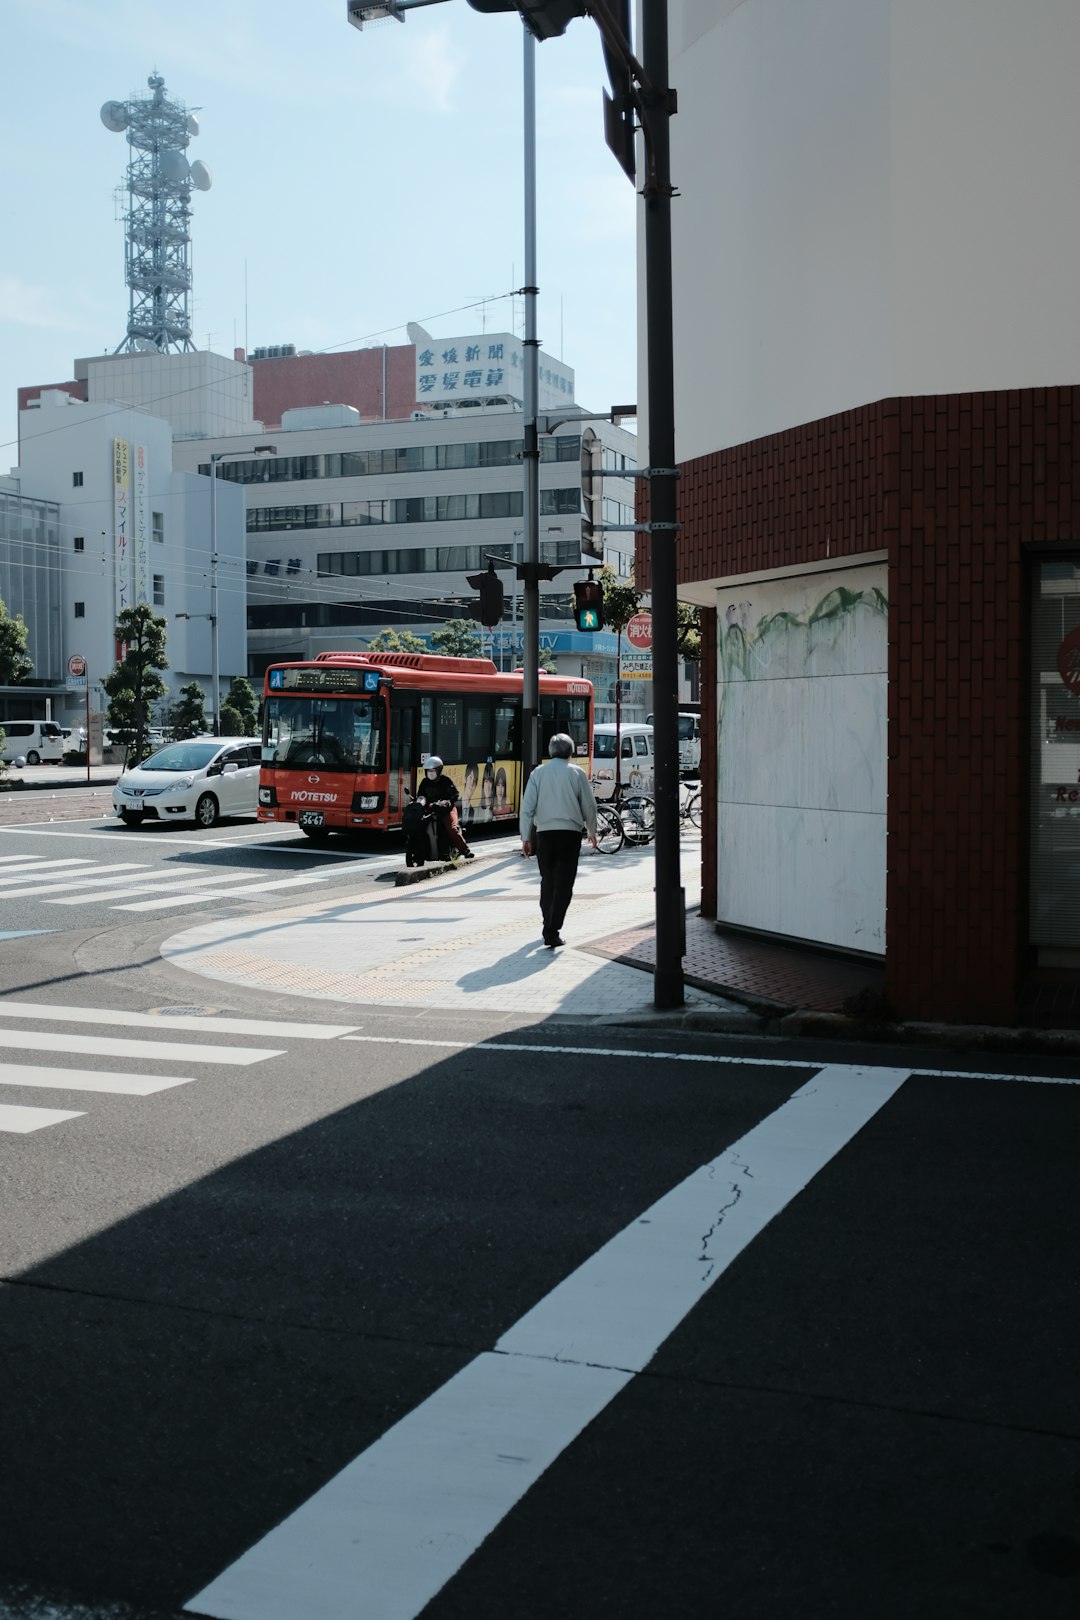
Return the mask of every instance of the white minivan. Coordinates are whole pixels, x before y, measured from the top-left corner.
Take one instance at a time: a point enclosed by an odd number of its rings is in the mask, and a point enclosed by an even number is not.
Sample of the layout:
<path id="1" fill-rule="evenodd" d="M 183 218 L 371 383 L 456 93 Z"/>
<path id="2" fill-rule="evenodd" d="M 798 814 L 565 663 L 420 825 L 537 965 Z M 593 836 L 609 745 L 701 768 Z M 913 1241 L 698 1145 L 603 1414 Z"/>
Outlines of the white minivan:
<path id="1" fill-rule="evenodd" d="M 620 728 L 619 782 L 622 788 L 652 792 L 654 782 L 653 726 L 636 723 L 623 723 Z M 616 762 L 616 727 L 614 723 L 601 723 L 594 726 L 591 782 L 597 801 L 610 799 L 615 792 Z"/>
<path id="2" fill-rule="evenodd" d="M 51 721 L 8 720 L 0 723 L 5 733 L 2 760 L 8 764 L 21 756 L 30 767 L 42 763 L 61 764 L 66 745 L 61 726 Z"/>

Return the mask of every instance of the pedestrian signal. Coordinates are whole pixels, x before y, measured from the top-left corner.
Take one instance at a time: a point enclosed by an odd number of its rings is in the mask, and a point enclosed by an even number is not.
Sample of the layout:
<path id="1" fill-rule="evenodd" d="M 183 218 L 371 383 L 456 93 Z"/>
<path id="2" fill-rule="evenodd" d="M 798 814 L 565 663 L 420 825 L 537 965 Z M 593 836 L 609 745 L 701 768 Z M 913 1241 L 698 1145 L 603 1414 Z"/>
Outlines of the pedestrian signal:
<path id="1" fill-rule="evenodd" d="M 601 630 L 604 624 L 603 607 L 603 590 L 601 584 L 590 576 L 588 580 L 574 583 L 576 624 L 579 631 L 591 633 Z"/>

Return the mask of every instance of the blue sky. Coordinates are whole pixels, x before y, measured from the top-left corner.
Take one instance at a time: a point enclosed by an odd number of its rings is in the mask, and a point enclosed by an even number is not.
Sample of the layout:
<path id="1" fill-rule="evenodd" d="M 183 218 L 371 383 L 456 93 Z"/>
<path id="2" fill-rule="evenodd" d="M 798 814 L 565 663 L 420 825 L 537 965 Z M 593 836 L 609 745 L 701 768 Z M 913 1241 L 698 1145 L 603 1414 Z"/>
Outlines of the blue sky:
<path id="1" fill-rule="evenodd" d="M 127 167 L 128 145 L 99 122 L 102 102 L 145 94 L 148 74 L 161 72 L 169 94 L 196 111 L 202 128 L 186 154 L 209 163 L 214 189 L 193 199 L 194 342 L 230 355 L 235 345 L 291 343 L 314 350 L 406 341 L 405 322 L 417 320 L 437 336 L 511 328 L 522 312 L 506 295 L 523 284 L 521 26 L 514 15 L 485 17 L 456 0 L 356 32 L 340 0 L 0 0 L 6 74 L 0 110 L 0 159 L 8 227 L 0 277 L 0 470 L 16 460 L 16 386 L 69 378 L 74 357 L 114 351 L 125 331 L 129 296 L 123 277 L 123 230 L 113 198 Z M 603 141 L 601 95 L 606 79 L 597 29 L 583 19 L 559 39 L 537 45 L 539 331 L 545 350 L 576 368 L 577 401 L 596 410 L 636 399 L 634 224 L 639 201 Z"/>

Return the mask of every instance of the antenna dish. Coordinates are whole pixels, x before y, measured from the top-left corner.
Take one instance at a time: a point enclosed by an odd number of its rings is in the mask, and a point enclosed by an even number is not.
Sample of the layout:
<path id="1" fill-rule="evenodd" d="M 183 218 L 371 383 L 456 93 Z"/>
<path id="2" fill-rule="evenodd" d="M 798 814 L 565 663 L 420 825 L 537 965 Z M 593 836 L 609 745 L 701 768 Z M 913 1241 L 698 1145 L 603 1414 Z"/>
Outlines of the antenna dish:
<path id="1" fill-rule="evenodd" d="M 188 180 L 189 174 L 189 162 L 183 153 L 174 149 L 168 149 L 161 153 L 160 165 L 162 174 L 173 184 L 181 184 Z"/>
<path id="2" fill-rule="evenodd" d="M 195 188 L 201 191 L 208 191 L 212 185 L 212 174 L 208 166 L 201 160 L 195 160 L 190 167 L 190 179 Z"/>
<path id="3" fill-rule="evenodd" d="M 114 100 L 110 100 L 103 104 L 100 110 L 100 118 L 105 127 L 113 132 L 122 132 L 129 124 L 129 115 L 127 109 L 123 103 Z"/>
<path id="4" fill-rule="evenodd" d="M 193 137 L 198 136 L 200 129 L 199 122 L 194 113 L 187 115 L 186 124 L 186 128 L 189 134 Z"/>

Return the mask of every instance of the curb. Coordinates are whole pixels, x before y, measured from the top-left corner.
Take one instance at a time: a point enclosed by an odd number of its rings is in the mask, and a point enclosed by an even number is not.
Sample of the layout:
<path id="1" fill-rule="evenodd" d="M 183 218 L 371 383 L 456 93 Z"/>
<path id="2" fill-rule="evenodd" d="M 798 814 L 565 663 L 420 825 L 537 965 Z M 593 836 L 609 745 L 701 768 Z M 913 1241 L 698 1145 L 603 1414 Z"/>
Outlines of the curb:
<path id="1" fill-rule="evenodd" d="M 1080 1031 L 1039 1030 L 1034 1028 L 976 1025 L 955 1025 L 913 1021 L 894 1024 L 869 1024 L 847 1014 L 812 1011 L 794 1011 L 775 1021 L 768 1031 L 781 1036 L 908 1043 L 964 1050 L 976 1049 L 1009 1052 L 1029 1052 L 1052 1056 L 1080 1055 Z"/>

